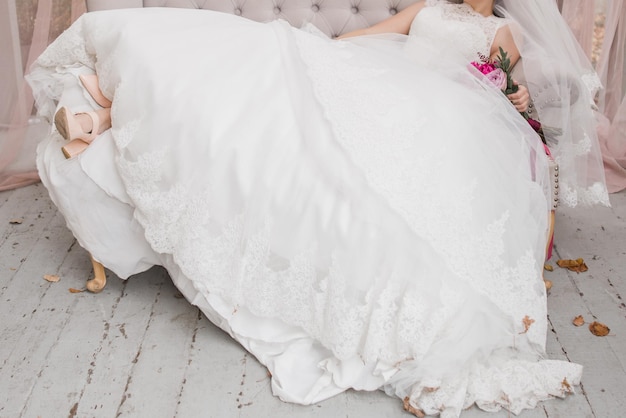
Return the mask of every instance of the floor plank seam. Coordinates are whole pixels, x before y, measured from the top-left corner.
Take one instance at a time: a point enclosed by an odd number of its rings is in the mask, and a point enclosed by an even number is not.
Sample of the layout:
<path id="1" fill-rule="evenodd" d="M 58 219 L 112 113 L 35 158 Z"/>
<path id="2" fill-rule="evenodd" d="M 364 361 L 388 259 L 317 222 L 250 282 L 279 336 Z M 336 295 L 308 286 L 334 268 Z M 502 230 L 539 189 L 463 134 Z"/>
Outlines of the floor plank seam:
<path id="1" fill-rule="evenodd" d="M 188 360 L 185 366 L 185 370 L 183 376 L 183 380 L 179 392 L 178 391 L 176 402 L 177 402 L 174 416 L 178 417 L 179 412 L 179 408 L 181 404 L 181 400 L 186 386 L 189 369 L 192 362 L 192 356 L 191 356 L 195 349 L 195 345 L 198 333 L 200 329 L 200 325 L 202 321 L 202 312 L 197 308 L 197 314 L 195 320 L 194 329 L 192 333 L 191 343 L 189 344 L 187 352 L 187 356 Z"/>
<path id="2" fill-rule="evenodd" d="M 588 396 L 585 390 L 583 382 L 581 382 L 580 385 L 580 389 L 587 403 L 592 414 L 593 418 L 596 418 L 596 415 L 594 409 Z"/>
<path id="3" fill-rule="evenodd" d="M 19 346 L 15 345 L 9 353 L 3 363 L 2 367 L 0 367 L 0 371 L 4 370 L 4 366 L 6 365 L 8 360 L 12 358 L 16 350 L 21 348 Z M 40 297 L 40 301 L 45 298 L 47 294 L 50 289 L 52 284 L 51 283 L 45 287 L 43 292 Z M 37 311 L 37 307 L 31 311 L 29 317 L 26 322 L 32 321 Z M 59 332 L 60 334 L 69 320 L 69 314 L 63 323 L 63 326 Z M 38 377 L 40 377 L 39 375 L 41 372 L 40 370 Z M 48 353 L 45 357 L 47 358 Z M 58 334 L 57 337 L 58 340 Z"/>
<path id="4" fill-rule="evenodd" d="M 115 300 L 111 307 L 111 312 L 107 320 L 105 320 L 104 328 L 104 332 L 96 350 L 92 355 L 92 362 L 90 363 L 90 367 L 87 372 L 87 377 L 76 402 L 70 411 L 69 418 L 77 417 L 78 408 L 86 390 L 92 382 L 92 376 L 97 363 L 98 358 L 103 349 L 103 346 L 105 342 L 110 345 L 111 341 L 109 337 L 110 333 L 110 324 L 115 315 L 119 303 L 124 295 L 125 287 L 127 282 L 125 280 L 122 285 L 121 293 Z M 75 239 L 72 246 L 76 243 Z"/>
<path id="5" fill-rule="evenodd" d="M 623 311 L 626 313 L 626 304 L 623 299 L 619 292 L 609 277 L 607 277 L 607 283 L 608 281 L 610 287 L 615 291 L 615 297 L 618 299 L 615 301 L 618 305 L 618 310 Z"/>
<path id="6" fill-rule="evenodd" d="M 158 286 L 158 290 L 155 298 L 153 302 L 149 318 L 142 336 L 142 342 L 139 346 L 132 361 L 132 365 L 124 388 L 122 398 L 116 412 L 115 417 L 120 417 L 123 413 L 122 409 L 128 398 L 130 398 L 130 394 L 128 394 L 128 390 L 131 386 L 133 373 L 141 355 L 143 347 L 143 342 L 153 321 L 155 314 L 155 308 L 160 298 L 163 281 Z"/>
<path id="7" fill-rule="evenodd" d="M 553 323 L 548 314 L 548 322 L 550 326 L 551 332 L 554 332 L 554 337 L 558 344 L 561 348 L 561 350 L 568 361 L 571 362 L 571 360 L 563 344 L 562 344 L 556 331 Z M 581 380 L 580 385 L 580 391 L 585 400 L 589 407 L 594 417 L 596 417 L 592 407 L 591 402 L 584 388 L 583 382 Z M 547 412 L 546 410 L 546 416 L 549 416 Z M 544 410 L 545 412 L 545 405 Z"/>
<path id="8" fill-rule="evenodd" d="M 547 320 L 550 326 L 550 332 L 553 332 L 555 340 L 556 340 L 563 354 L 567 360 L 568 362 L 572 362 L 569 356 L 567 351 L 564 346 L 561 342 L 559 338 L 558 334 L 555 329 L 554 325 L 551 319 L 549 314 Z"/>
<path id="9" fill-rule="evenodd" d="M 238 417 L 242 417 L 242 409 L 246 406 L 253 404 L 250 402 L 244 404 L 242 399 L 244 395 L 243 389 L 244 391 L 245 382 L 247 371 L 248 352 L 245 352 L 243 357 L 241 361 L 242 363 L 242 367 L 243 371 L 241 380 L 240 385 L 240 391 L 236 399 L 238 411 Z"/>

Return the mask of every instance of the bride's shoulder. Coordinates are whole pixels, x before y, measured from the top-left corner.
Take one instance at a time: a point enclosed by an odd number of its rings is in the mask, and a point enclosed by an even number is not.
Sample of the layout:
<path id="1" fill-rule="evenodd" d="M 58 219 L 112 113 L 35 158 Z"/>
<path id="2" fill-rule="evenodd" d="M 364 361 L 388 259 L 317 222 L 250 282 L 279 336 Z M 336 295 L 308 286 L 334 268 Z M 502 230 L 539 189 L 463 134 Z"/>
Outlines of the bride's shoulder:
<path id="1" fill-rule="evenodd" d="M 519 49 L 516 43 L 520 38 L 515 35 L 519 29 L 519 25 L 511 19 L 498 18 L 503 20 L 496 31 L 492 44 L 491 53 L 492 57 L 498 54 L 500 47 L 507 52 L 513 65 L 519 59 L 520 55 Z"/>
<path id="2" fill-rule="evenodd" d="M 496 30 L 494 38 L 494 41 L 502 41 L 511 42 L 517 39 L 521 39 L 521 35 L 523 34 L 523 30 L 521 26 L 516 21 L 508 17 L 504 17 L 492 16 L 496 24 Z"/>

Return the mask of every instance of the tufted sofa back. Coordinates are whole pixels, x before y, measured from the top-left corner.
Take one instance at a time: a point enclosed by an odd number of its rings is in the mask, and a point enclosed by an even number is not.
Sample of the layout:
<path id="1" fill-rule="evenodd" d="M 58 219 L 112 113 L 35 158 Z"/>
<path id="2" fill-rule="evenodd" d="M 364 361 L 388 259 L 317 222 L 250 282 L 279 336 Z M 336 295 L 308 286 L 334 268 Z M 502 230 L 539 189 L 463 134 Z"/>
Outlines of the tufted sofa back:
<path id="1" fill-rule="evenodd" d="M 171 7 L 205 9 L 235 14 L 257 21 L 264 22 L 279 19 L 284 19 L 294 26 L 299 27 L 304 23 L 309 22 L 316 26 L 328 35 L 334 37 L 353 30 L 369 26 L 395 14 L 418 0 L 87 0 L 87 7 L 89 11 L 123 8 L 152 7 Z"/>

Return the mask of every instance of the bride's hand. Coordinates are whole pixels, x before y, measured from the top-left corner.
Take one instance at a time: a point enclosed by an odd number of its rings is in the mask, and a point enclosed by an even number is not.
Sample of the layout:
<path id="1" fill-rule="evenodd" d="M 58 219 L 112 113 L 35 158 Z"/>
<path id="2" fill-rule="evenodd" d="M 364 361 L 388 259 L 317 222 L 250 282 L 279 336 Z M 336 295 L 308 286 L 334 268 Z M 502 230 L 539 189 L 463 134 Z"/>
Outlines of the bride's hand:
<path id="1" fill-rule="evenodd" d="M 530 101 L 530 96 L 528 90 L 525 86 L 521 85 L 516 81 L 513 83 L 518 86 L 518 91 L 507 96 L 516 108 L 518 112 L 526 112 L 528 108 Z"/>

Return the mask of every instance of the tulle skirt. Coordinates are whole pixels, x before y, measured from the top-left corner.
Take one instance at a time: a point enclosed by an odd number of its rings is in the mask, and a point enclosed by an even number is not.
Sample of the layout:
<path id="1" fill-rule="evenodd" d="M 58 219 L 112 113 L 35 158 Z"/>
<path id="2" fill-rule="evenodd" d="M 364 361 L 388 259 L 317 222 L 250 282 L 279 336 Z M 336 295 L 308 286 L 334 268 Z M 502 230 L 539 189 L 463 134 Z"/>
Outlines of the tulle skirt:
<path id="1" fill-rule="evenodd" d="M 66 77 L 78 69 L 98 72 L 103 91 L 112 100 L 113 130 L 96 141 L 108 139 L 112 157 L 89 159 L 90 148 L 80 158 L 94 183 L 128 208 L 124 215 L 113 209 L 98 216 L 127 216 L 140 226 L 146 243 L 177 283 L 183 276 L 199 295 L 193 300 L 212 321 L 227 331 L 271 370 L 273 392 L 287 402 L 314 403 L 351 388 L 366 390 L 384 389 L 426 412 L 454 416 L 473 403 L 489 411 L 505 407 L 516 413 L 552 396 L 563 396 L 580 378 L 581 366 L 543 359 L 546 329 L 546 298 L 542 277 L 548 214 L 547 162 L 539 139 L 501 93 L 485 84 L 454 57 L 442 61 L 440 52 L 412 37 L 380 37 L 336 42 L 310 30 L 295 29 L 282 22 L 263 24 L 219 13 L 182 10 L 146 9 L 91 13 L 82 17 L 38 59 L 30 78 L 42 112 L 52 114 Z M 85 227 L 73 226 L 76 237 L 86 236 Z M 98 253 L 83 238 L 84 245 L 98 258 Z M 116 272 L 115 256 L 106 266 Z"/>

